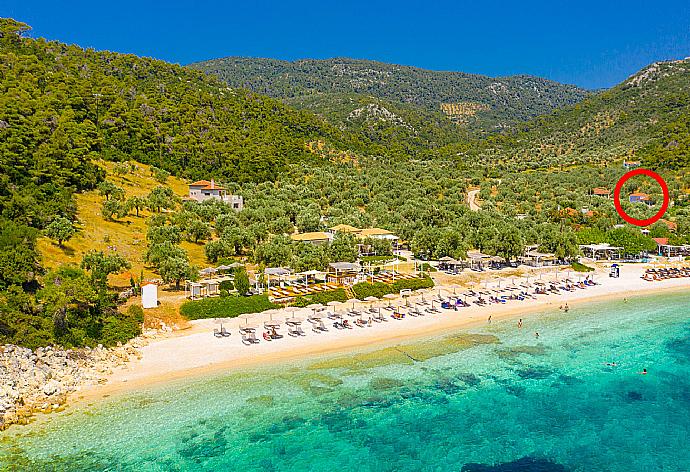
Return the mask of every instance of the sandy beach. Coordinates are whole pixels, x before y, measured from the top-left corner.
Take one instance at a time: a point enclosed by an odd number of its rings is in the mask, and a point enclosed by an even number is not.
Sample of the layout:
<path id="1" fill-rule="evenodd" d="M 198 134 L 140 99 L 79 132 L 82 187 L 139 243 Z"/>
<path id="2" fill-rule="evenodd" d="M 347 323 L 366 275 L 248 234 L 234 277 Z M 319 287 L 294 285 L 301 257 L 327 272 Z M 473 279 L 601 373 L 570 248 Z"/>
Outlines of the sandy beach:
<path id="1" fill-rule="evenodd" d="M 456 310 L 441 310 L 442 313 L 416 317 L 407 316 L 402 320 L 393 320 L 387 311 L 388 321 L 351 329 L 339 330 L 332 327 L 333 321 L 324 319 L 328 332 L 316 333 L 311 330 L 311 324 L 305 321 L 302 325 L 307 336 L 293 337 L 285 335 L 283 339 L 249 345 L 243 345 L 238 328 L 247 322 L 247 317 L 223 320 L 223 326 L 232 333 L 228 338 L 213 337 L 213 329 L 219 327 L 219 320 L 210 319 L 194 321 L 192 328 L 152 342 L 141 349 L 141 359 L 133 361 L 113 373 L 108 383 L 80 392 L 83 399 L 90 399 L 151 384 L 218 371 L 282 362 L 295 359 L 393 344 L 407 340 L 486 324 L 490 314 L 493 322 L 508 319 L 523 318 L 523 329 L 538 331 L 540 323 L 532 315 L 544 310 L 553 310 L 566 303 L 572 308 L 582 303 L 637 296 L 690 288 L 690 277 L 651 282 L 640 279 L 646 267 L 638 265 L 624 265 L 620 278 L 609 278 L 606 271 L 600 268 L 594 276 L 598 285 L 570 292 L 563 291 L 559 294 L 539 295 L 534 299 L 482 306 L 474 305 Z M 260 326 L 256 333 L 260 339 L 263 322 L 269 319 L 269 315 L 261 313 L 248 316 L 249 323 Z M 451 294 L 454 288 L 437 286 L 426 296 L 437 293 L 439 289 Z M 282 321 L 291 315 L 285 311 L 273 315 L 272 319 Z M 496 288 L 496 283 L 489 283 L 488 288 Z M 544 281 L 554 280 L 552 273 Z M 308 315 L 308 309 L 297 316 Z M 457 288 L 459 294 L 464 290 Z"/>

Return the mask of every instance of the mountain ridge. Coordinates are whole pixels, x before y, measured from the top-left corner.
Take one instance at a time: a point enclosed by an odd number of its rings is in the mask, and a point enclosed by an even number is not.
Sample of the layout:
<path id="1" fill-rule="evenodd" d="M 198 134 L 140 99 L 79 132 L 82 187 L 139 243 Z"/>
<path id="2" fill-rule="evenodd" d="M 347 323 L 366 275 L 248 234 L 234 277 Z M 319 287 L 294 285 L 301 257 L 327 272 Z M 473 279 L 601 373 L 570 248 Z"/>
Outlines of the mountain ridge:
<path id="1" fill-rule="evenodd" d="M 464 127 L 483 133 L 510 128 L 520 122 L 582 100 L 590 92 L 574 85 L 562 84 L 551 80 L 525 74 L 497 77 L 453 71 L 439 71 L 364 59 L 337 58 L 325 59 L 302 59 L 293 61 L 265 58 L 250 58 L 238 56 L 228 57 L 193 63 L 186 66 L 216 75 L 233 87 L 245 88 L 280 99 L 289 104 L 299 104 L 299 98 L 320 93 L 355 93 L 418 107 L 432 113 L 441 111 L 444 104 L 460 104 L 465 111 L 459 120 Z M 321 108 L 309 108 L 320 115 Z"/>

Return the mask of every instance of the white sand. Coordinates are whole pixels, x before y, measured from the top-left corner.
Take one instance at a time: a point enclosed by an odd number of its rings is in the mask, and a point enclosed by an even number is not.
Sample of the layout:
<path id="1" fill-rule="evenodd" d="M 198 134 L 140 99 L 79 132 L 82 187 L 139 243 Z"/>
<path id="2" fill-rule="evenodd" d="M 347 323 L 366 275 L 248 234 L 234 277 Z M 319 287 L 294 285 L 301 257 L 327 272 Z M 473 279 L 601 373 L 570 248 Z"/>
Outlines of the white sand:
<path id="1" fill-rule="evenodd" d="M 217 370 L 226 370 L 251 365 L 269 363 L 382 344 L 391 344 L 410 338 L 485 324 L 489 315 L 495 320 L 521 317 L 525 319 L 525 327 L 529 329 L 529 314 L 544 309 L 554 309 L 567 302 L 569 305 L 601 299 L 630 297 L 662 291 L 690 288 L 690 277 L 653 282 L 640 279 L 646 265 L 623 265 L 620 279 L 608 278 L 606 270 L 599 270 L 594 278 L 600 285 L 570 292 L 563 291 L 558 295 L 538 295 L 536 300 L 510 301 L 506 303 L 445 310 L 440 314 L 429 314 L 419 317 L 406 316 L 403 320 L 390 320 L 390 312 L 383 310 L 390 321 L 373 324 L 369 327 L 339 330 L 332 327 L 333 321 L 323 318 L 329 331 L 325 333 L 314 333 L 306 319 L 309 309 L 297 315 L 305 319 L 303 326 L 306 336 L 294 338 L 287 335 L 285 325 L 279 332 L 284 335 L 283 339 L 267 342 L 262 339 L 263 321 L 269 319 L 265 313 L 249 316 L 250 323 L 259 325 L 257 336 L 261 342 L 255 345 L 243 345 L 237 327 L 247 322 L 242 318 L 227 320 L 222 325 L 232 333 L 230 337 L 220 338 L 213 337 L 213 329 L 220 326 L 216 319 L 194 321 L 192 328 L 163 339 L 157 340 L 142 348 L 142 358 L 115 372 L 107 385 L 97 387 L 95 394 L 133 388 L 137 386 Z M 292 315 L 282 312 L 272 318 L 281 321 Z M 554 280 L 553 271 L 542 280 Z M 429 293 L 438 293 L 439 286 Z M 495 287 L 496 283 L 490 284 L 489 288 Z"/>

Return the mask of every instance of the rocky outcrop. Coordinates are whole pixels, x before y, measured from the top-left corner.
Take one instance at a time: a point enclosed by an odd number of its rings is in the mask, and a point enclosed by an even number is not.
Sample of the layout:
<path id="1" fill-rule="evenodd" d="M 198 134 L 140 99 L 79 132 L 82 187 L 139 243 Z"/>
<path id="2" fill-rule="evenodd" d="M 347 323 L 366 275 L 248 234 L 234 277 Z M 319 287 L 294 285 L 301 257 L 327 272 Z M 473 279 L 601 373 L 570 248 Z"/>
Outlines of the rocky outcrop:
<path id="1" fill-rule="evenodd" d="M 34 350 L 14 345 L 0 346 L 0 431 L 13 423 L 25 423 L 30 416 L 37 412 L 48 412 L 59 410 L 64 404 L 68 396 L 86 387 L 104 383 L 115 368 L 123 365 L 132 359 L 140 356 L 138 348 L 146 343 L 145 338 L 136 338 L 125 345 L 112 348 L 98 347 L 65 350 L 57 347 L 45 347 Z"/>

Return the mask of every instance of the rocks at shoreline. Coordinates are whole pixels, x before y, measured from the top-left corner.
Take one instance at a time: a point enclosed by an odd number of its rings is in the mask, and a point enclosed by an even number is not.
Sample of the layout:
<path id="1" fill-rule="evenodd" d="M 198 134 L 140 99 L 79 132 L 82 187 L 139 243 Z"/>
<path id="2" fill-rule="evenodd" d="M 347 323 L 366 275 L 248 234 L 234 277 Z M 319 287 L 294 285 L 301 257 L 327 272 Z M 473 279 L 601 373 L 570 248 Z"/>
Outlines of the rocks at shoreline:
<path id="1" fill-rule="evenodd" d="M 29 417 L 38 412 L 48 412 L 59 410 L 65 402 L 68 395 L 78 391 L 84 387 L 100 384 L 105 382 L 114 369 L 127 363 L 131 359 L 140 357 L 139 348 L 146 344 L 148 335 L 131 340 L 127 345 L 107 348 L 100 345 L 94 348 L 64 349 L 57 347 L 44 347 L 34 350 L 14 345 L 0 346 L 0 431 L 12 424 L 27 422 Z"/>

